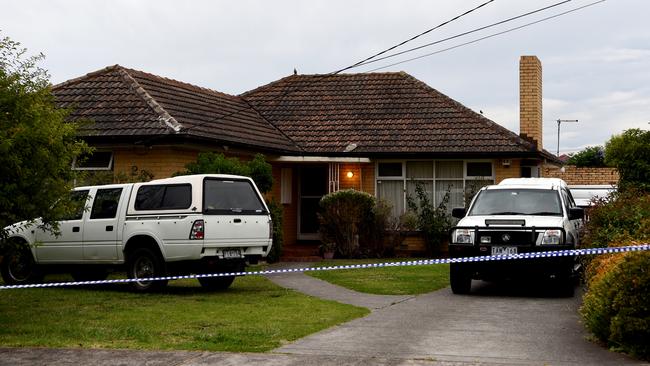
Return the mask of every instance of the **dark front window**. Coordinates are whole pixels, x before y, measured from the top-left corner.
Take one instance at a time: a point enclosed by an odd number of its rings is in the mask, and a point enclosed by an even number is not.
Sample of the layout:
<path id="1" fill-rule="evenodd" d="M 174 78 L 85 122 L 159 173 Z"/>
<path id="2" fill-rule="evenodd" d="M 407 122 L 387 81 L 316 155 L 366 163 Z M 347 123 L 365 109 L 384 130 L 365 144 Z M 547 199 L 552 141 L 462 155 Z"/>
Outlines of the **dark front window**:
<path id="1" fill-rule="evenodd" d="M 320 208 L 319 203 L 321 198 L 327 193 L 328 189 L 327 185 L 328 179 L 328 174 L 327 167 L 319 166 L 307 166 L 300 169 L 300 180 L 299 233 L 299 239 L 311 240 L 317 238 L 316 234 L 319 228 L 318 213 Z"/>
<path id="2" fill-rule="evenodd" d="M 141 186 L 138 190 L 135 203 L 135 210 L 161 210 L 186 209 L 190 207 L 192 201 L 191 188 L 191 184 L 184 184 L 180 185 L 149 185 Z"/>
<path id="3" fill-rule="evenodd" d="M 481 191 L 469 213 L 470 216 L 489 215 L 528 215 L 551 216 L 562 216 L 562 211 L 560 199 L 557 191 L 551 190 L 519 189 L 496 189 Z"/>
<path id="4" fill-rule="evenodd" d="M 107 219 L 116 217 L 119 202 L 122 191 L 122 188 L 112 188 L 110 189 L 99 189 L 96 194 L 91 212 L 91 216 L 90 219 Z"/>
<path id="5" fill-rule="evenodd" d="M 262 214 L 267 213 L 259 196 L 250 182 L 246 180 L 229 180 L 205 179 L 204 184 L 204 213 L 209 214 Z"/>

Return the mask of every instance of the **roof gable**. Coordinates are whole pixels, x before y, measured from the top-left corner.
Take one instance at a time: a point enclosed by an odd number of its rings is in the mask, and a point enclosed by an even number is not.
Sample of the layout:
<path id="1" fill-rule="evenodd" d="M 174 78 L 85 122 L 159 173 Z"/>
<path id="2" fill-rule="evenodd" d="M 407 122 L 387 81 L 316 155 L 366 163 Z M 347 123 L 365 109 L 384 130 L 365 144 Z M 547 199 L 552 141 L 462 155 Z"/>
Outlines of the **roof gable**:
<path id="1" fill-rule="evenodd" d="M 52 87 L 58 106 L 72 109 L 71 119 L 89 119 L 95 122 L 81 131 L 83 136 L 156 136 L 177 134 L 184 136 L 287 152 L 299 150 L 294 143 L 262 117 L 241 98 L 120 66 L 115 65 Z"/>

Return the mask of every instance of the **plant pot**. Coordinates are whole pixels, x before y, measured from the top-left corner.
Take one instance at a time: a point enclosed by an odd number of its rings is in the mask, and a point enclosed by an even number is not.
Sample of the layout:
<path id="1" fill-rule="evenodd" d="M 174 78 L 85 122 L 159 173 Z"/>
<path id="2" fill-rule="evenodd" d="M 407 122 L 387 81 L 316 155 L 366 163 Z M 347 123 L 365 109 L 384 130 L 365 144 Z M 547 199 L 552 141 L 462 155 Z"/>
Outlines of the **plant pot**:
<path id="1" fill-rule="evenodd" d="M 334 258 L 334 254 L 336 253 L 333 252 L 324 252 L 323 254 L 323 258 L 326 259 L 332 259 Z"/>

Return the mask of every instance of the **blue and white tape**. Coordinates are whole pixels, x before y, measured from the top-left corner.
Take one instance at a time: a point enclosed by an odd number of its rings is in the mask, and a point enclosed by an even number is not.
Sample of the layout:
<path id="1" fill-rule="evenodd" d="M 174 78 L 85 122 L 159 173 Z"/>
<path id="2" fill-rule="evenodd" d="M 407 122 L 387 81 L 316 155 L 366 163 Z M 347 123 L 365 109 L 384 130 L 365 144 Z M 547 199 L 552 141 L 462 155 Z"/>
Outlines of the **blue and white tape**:
<path id="1" fill-rule="evenodd" d="M 630 246 L 602 248 L 591 248 L 551 251 L 489 256 L 480 256 L 456 258 L 430 259 L 394 262 L 358 264 L 322 267 L 312 267 L 244 272 L 236 272 L 186 275 L 130 279 L 118 279 L 91 281 L 61 282 L 34 284 L 0 286 L 0 290 L 34 288 L 45 288 L 75 286 L 110 284 L 140 282 L 206 278 L 236 276 L 267 275 L 321 271 L 391 267 L 414 266 L 457 263 L 496 261 L 523 259 L 552 258 L 559 257 L 593 255 L 646 251 L 650 250 L 650 243 Z"/>

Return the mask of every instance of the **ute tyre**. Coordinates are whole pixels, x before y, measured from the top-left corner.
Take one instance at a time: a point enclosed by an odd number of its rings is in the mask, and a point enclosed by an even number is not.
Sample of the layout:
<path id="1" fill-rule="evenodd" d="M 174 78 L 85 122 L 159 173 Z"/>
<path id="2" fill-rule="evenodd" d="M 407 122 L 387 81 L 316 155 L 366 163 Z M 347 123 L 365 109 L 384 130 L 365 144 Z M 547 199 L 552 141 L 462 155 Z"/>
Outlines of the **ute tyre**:
<path id="1" fill-rule="evenodd" d="M 39 267 L 34 260 L 31 250 L 27 248 L 21 249 L 14 249 L 8 252 L 4 255 L 0 264 L 0 271 L 5 284 L 10 285 L 21 285 L 37 283 L 42 281 L 44 276 Z"/>
<path id="2" fill-rule="evenodd" d="M 162 277 L 166 276 L 165 263 L 159 254 L 148 248 L 138 248 L 127 255 L 127 275 L 129 279 L 157 277 Z M 162 280 L 160 281 L 138 281 L 130 283 L 132 290 L 136 292 L 153 292 L 158 291 L 166 287 L 168 280 Z"/>
<path id="3" fill-rule="evenodd" d="M 471 289 L 472 278 L 470 273 L 465 266 L 463 266 L 457 263 L 450 263 L 450 281 L 451 289 L 454 294 L 469 294 Z"/>
<path id="4" fill-rule="evenodd" d="M 210 290 L 216 291 L 220 291 L 228 289 L 235 279 L 235 276 L 223 276 L 225 277 L 202 278 L 198 278 L 199 282 L 203 288 Z"/>

